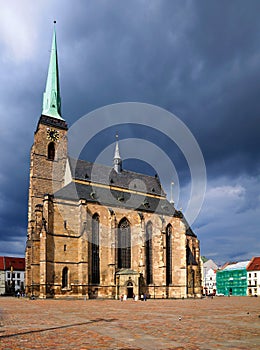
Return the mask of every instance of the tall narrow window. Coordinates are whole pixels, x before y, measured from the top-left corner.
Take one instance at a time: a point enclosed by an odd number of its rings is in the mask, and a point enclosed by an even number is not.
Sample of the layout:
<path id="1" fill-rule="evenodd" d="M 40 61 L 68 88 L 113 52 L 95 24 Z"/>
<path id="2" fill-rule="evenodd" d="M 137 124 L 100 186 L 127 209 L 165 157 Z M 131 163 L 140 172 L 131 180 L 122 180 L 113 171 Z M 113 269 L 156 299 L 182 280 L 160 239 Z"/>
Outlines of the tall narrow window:
<path id="1" fill-rule="evenodd" d="M 93 284 L 99 284 L 100 282 L 100 272 L 99 243 L 99 218 L 98 214 L 95 214 L 92 218 L 92 231 L 91 252 L 91 280 Z"/>
<path id="2" fill-rule="evenodd" d="M 54 160 L 55 156 L 55 146 L 54 142 L 50 142 L 48 146 L 48 159 L 50 160 Z"/>
<path id="3" fill-rule="evenodd" d="M 149 221 L 146 227 L 146 235 L 145 239 L 146 239 L 145 243 L 146 261 L 146 280 L 147 284 L 151 284 L 153 281 L 153 264 L 152 245 L 152 223 L 150 222 Z"/>
<path id="4" fill-rule="evenodd" d="M 131 238 L 130 225 L 127 219 L 125 218 L 120 221 L 118 229 L 118 268 L 131 268 Z"/>
<path id="5" fill-rule="evenodd" d="M 172 226 L 169 224 L 166 229 L 166 285 L 170 285 L 172 282 Z"/>
<path id="6" fill-rule="evenodd" d="M 62 271 L 62 288 L 67 288 L 68 286 L 68 268 L 66 267 L 64 267 Z"/>

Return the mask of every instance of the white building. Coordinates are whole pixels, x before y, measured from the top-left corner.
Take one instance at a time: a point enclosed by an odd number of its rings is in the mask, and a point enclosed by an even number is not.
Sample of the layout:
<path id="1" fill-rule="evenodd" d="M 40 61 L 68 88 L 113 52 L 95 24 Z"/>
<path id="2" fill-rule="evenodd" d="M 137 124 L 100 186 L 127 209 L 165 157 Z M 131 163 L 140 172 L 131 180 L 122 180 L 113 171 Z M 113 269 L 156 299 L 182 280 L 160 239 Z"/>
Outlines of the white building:
<path id="1" fill-rule="evenodd" d="M 253 257 L 248 266 L 247 267 L 247 277 L 248 283 L 247 294 L 250 296 L 256 296 L 254 295 L 260 296 L 260 257 Z"/>
<path id="2" fill-rule="evenodd" d="M 217 264 L 212 260 L 210 259 L 203 263 L 203 270 L 202 268 L 203 276 L 202 282 L 203 288 L 203 293 L 204 295 L 215 294 L 216 292 L 216 271 L 218 268 Z"/>
<path id="3" fill-rule="evenodd" d="M 13 294 L 19 291 L 24 291 L 25 265 L 25 259 L 17 257 L 8 257 L 0 256 L 0 295 L 7 294 Z"/>

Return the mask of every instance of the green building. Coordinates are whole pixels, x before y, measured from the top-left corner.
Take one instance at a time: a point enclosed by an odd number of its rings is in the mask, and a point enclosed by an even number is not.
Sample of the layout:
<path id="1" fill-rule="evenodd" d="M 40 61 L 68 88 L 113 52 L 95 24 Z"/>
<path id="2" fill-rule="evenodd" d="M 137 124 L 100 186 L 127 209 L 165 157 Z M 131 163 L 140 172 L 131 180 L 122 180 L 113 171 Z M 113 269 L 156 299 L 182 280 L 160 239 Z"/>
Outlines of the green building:
<path id="1" fill-rule="evenodd" d="M 226 296 L 230 295 L 241 296 L 247 296 L 247 272 L 246 268 L 250 261 L 242 261 L 244 262 L 233 263 L 227 266 L 223 270 L 218 270 L 216 276 L 216 280 L 217 294 L 223 294 Z"/>

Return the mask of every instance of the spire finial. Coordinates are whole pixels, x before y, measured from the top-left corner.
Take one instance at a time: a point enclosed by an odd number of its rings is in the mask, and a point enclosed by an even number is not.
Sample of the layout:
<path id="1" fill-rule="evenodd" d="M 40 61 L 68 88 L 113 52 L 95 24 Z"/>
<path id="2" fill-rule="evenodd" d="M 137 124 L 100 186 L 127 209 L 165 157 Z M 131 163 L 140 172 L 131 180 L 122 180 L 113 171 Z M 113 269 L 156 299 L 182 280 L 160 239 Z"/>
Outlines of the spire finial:
<path id="1" fill-rule="evenodd" d="M 122 160 L 120 156 L 119 148 L 118 137 L 118 133 L 116 133 L 116 143 L 114 157 L 114 170 L 118 173 L 120 173 L 122 170 Z"/>
<path id="2" fill-rule="evenodd" d="M 53 36 L 52 41 L 52 45 L 49 65 L 48 74 L 45 91 L 43 95 L 43 107 L 42 114 L 59 119 L 64 120 L 61 116 L 61 104 L 60 93 L 59 80 L 58 61 L 57 54 L 56 33 L 55 28 L 56 20 L 54 20 Z"/>

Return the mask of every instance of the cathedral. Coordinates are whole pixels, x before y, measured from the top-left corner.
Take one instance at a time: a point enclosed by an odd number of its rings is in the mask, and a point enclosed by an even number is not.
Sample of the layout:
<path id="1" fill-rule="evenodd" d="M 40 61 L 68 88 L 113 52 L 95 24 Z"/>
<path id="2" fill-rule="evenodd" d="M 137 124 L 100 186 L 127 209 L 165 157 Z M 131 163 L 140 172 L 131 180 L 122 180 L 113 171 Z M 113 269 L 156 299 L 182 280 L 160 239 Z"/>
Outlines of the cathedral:
<path id="1" fill-rule="evenodd" d="M 187 223 L 181 211 L 176 210 L 173 203 L 168 201 L 158 177 L 137 173 L 124 169 L 119 147 L 118 139 L 116 139 L 114 157 L 111 161 L 111 167 L 79 159 L 73 159 L 68 154 L 68 126 L 61 114 L 61 107 L 57 53 L 56 34 L 54 29 L 46 87 L 43 97 L 43 109 L 36 128 L 30 156 L 30 167 L 28 213 L 28 227 L 26 247 L 26 295 L 42 298 L 102 298 L 119 299 L 123 294 L 127 299 L 144 294 L 151 298 L 176 298 L 199 297 L 201 293 L 201 273 L 199 240 Z M 139 186 L 143 182 L 146 188 Z"/>

